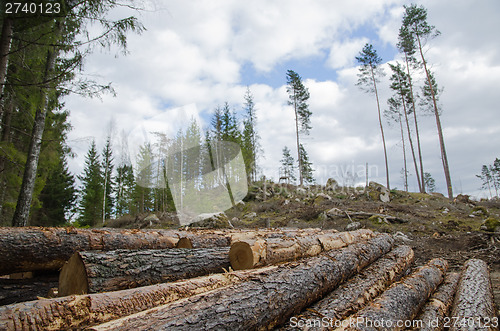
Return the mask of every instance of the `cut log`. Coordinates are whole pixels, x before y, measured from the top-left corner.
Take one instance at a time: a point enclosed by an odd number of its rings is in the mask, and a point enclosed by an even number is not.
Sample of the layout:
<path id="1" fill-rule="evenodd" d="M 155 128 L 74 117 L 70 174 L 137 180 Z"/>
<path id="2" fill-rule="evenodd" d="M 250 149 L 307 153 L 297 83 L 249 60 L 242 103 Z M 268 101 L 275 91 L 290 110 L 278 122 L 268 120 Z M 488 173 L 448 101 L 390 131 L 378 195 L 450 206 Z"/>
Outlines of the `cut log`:
<path id="1" fill-rule="evenodd" d="M 418 316 L 414 319 L 421 324 L 414 327 L 413 330 L 430 331 L 439 330 L 443 330 L 445 323 L 445 317 L 448 316 L 450 311 L 457 288 L 460 275 L 459 273 L 453 273 L 451 272 L 446 275 L 443 283 L 439 287 L 422 309 Z"/>
<path id="2" fill-rule="evenodd" d="M 496 313 L 488 267 L 484 261 L 477 259 L 470 259 L 464 265 L 455 297 L 451 315 L 450 326 L 450 330 L 495 330 L 493 323 Z M 498 327 L 498 322 L 495 326 Z"/>
<path id="3" fill-rule="evenodd" d="M 394 241 L 390 235 L 382 234 L 362 243 L 354 244 L 338 250 L 332 250 L 321 255 L 304 260 L 281 265 L 272 273 L 265 275 L 257 275 L 250 280 L 239 284 L 201 294 L 113 321 L 91 328 L 93 330 L 141 330 L 145 329 L 180 330 L 208 330 L 215 329 L 238 330 L 269 329 L 284 322 L 291 316 L 318 299 L 342 282 L 384 254 L 390 251 Z"/>
<path id="4" fill-rule="evenodd" d="M 340 321 L 338 330 L 402 330 L 409 326 L 404 322 L 412 321 L 437 287 L 442 283 L 448 264 L 444 259 L 433 259 L 428 263 L 400 281 L 394 284 L 377 298 L 369 305 L 347 319 Z"/>
<path id="5" fill-rule="evenodd" d="M 48 275 L 46 276 L 42 276 L 31 279 L 0 279 L 0 306 L 31 300 L 35 300 L 39 297 L 47 297 L 49 290 L 53 287 L 57 287 L 57 275 Z"/>
<path id="6" fill-rule="evenodd" d="M 48 270 L 59 270 L 74 252 L 85 250 L 145 249 L 164 249 L 174 247 L 178 240 L 178 236 L 175 231 L 161 230 L 131 230 L 97 229 L 55 228 L 25 227 L 19 227 L 9 228 L 0 228 L 0 274 L 9 274 L 17 272 Z"/>
<path id="7" fill-rule="evenodd" d="M 284 262 L 317 255 L 323 251 L 340 248 L 361 240 L 371 238 L 376 235 L 370 230 L 362 229 L 350 232 L 340 232 L 336 233 L 318 232 L 313 234 L 296 232 L 292 233 L 287 233 L 283 236 L 259 236 L 253 239 L 241 240 L 232 243 L 229 254 L 231 265 L 234 270 L 248 269 L 273 264 Z"/>
<path id="8" fill-rule="evenodd" d="M 196 249 L 141 250 L 121 250 L 102 252 L 91 251 L 85 252 L 76 252 L 62 269 L 59 278 L 59 295 L 61 296 L 112 291 L 149 285 L 205 275 L 211 273 L 222 272 L 230 266 L 228 257 L 229 247 L 217 247 L 219 248 Z"/>
<path id="9" fill-rule="evenodd" d="M 341 320 L 363 308 L 366 304 L 370 302 L 394 282 L 399 280 L 409 268 L 414 260 L 414 252 L 409 246 L 400 246 L 395 248 L 390 252 L 376 261 L 341 285 L 321 300 L 290 320 L 290 324 L 281 330 L 296 330 L 296 325 L 307 325 L 308 320 L 327 321 L 329 325 L 335 325 L 336 321 Z M 312 329 L 321 329 L 321 327 L 317 327 Z"/>
<path id="10" fill-rule="evenodd" d="M 42 299 L 0 307 L 0 330 L 56 330 L 79 329 L 92 325 L 102 323 L 171 302 L 219 288 L 240 283 L 258 275 L 273 272 L 277 267 L 271 266 L 265 268 L 210 275 L 176 282 L 159 284 L 118 291 L 83 295 L 75 295 L 52 299 Z"/>

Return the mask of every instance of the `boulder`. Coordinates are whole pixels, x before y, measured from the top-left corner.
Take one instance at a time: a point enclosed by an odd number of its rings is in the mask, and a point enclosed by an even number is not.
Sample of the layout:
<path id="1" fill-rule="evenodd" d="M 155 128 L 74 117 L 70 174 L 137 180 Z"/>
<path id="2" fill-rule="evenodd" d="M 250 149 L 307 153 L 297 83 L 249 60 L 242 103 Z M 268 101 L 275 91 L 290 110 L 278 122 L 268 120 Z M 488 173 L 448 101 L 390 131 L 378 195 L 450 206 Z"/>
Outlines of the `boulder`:
<path id="1" fill-rule="evenodd" d="M 252 219 L 258 216 L 257 215 L 255 212 L 252 212 L 247 214 L 243 217 L 247 219 Z"/>
<path id="2" fill-rule="evenodd" d="M 327 211 L 326 210 L 326 215 L 329 217 L 341 216 L 345 216 L 345 213 L 341 210 L 338 208 L 333 208 Z"/>
<path id="3" fill-rule="evenodd" d="M 390 191 L 384 186 L 375 182 L 370 182 L 367 189 L 368 191 L 368 195 L 373 199 L 371 200 L 380 201 L 386 203 L 390 202 Z"/>
<path id="4" fill-rule="evenodd" d="M 486 219 L 481 226 L 481 230 L 484 230 L 490 232 L 500 232 L 500 221 L 495 218 L 491 217 L 490 217 Z"/>
<path id="5" fill-rule="evenodd" d="M 207 213 L 201 214 L 195 217 L 192 221 L 191 226 L 195 227 L 218 228 L 225 228 L 230 227 L 229 220 L 227 216 L 223 211 L 218 213 Z"/>
<path id="6" fill-rule="evenodd" d="M 362 228 L 362 224 L 359 222 L 355 221 L 348 224 L 347 225 L 345 228 L 345 231 L 354 231 L 359 229 Z"/>
<path id="7" fill-rule="evenodd" d="M 326 190 L 333 191 L 334 191 L 339 187 L 338 183 L 335 179 L 331 178 L 329 178 L 326 183 Z"/>

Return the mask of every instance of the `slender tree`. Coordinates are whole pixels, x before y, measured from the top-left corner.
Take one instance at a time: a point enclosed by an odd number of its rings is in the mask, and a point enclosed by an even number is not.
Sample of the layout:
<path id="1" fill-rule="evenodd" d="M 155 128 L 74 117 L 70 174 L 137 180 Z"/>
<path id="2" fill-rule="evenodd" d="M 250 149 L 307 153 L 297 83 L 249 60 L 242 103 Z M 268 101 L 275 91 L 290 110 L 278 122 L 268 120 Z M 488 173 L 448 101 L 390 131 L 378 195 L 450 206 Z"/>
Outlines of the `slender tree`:
<path id="1" fill-rule="evenodd" d="M 432 79 L 432 75 L 428 68 L 424 53 L 423 45 L 426 40 L 438 36 L 440 33 L 435 27 L 428 24 L 427 19 L 427 10 L 422 6 L 418 7 L 417 5 L 413 4 L 405 7 L 405 11 L 403 19 L 403 26 L 405 26 L 410 36 L 415 40 L 421 59 L 426 76 L 427 84 L 432 102 L 440 144 L 441 154 L 449 198 L 453 200 L 453 192 L 449 165 L 444 140 L 437 100 L 436 93 Z"/>
<path id="2" fill-rule="evenodd" d="M 299 166 L 299 185 L 303 185 L 304 179 L 304 174 L 303 172 L 306 168 L 302 165 L 303 157 L 301 157 L 300 150 L 301 145 L 300 140 L 300 133 L 308 135 L 311 128 L 310 118 L 312 114 L 306 101 L 310 98 L 309 90 L 303 85 L 301 77 L 295 72 L 291 70 L 287 70 L 287 90 L 289 97 L 288 105 L 293 106 L 295 115 L 296 138 L 297 146 L 297 155 Z"/>
<path id="3" fill-rule="evenodd" d="M 249 181 L 251 182 L 257 180 L 257 160 L 260 149 L 260 145 L 259 143 L 260 137 L 256 129 L 257 119 L 254 100 L 253 102 L 253 96 L 248 86 L 244 97 L 245 101 L 244 108 L 245 114 L 245 118 L 243 122 L 242 149 L 244 159 Z"/>
<path id="4" fill-rule="evenodd" d="M 361 66 L 359 70 L 357 86 L 358 86 L 367 93 L 374 93 L 376 98 L 378 112 L 379 124 L 382 138 L 384 153 L 386 173 L 386 180 L 387 188 L 390 189 L 389 169 L 386 145 L 379 99 L 377 87 L 377 83 L 379 83 L 379 78 L 384 74 L 380 64 L 382 63 L 382 59 L 378 56 L 376 51 L 371 44 L 366 44 L 362 50 L 356 58 L 356 59 Z"/>
<path id="5" fill-rule="evenodd" d="M 111 140 L 111 136 L 109 135 L 106 140 L 106 143 L 102 152 L 102 161 L 103 183 L 103 197 L 102 207 L 103 205 L 102 220 L 103 224 L 105 224 L 106 219 L 110 219 L 111 217 L 114 206 L 114 199 L 113 195 L 114 189 L 114 179 L 113 172 L 114 166 L 113 162 L 114 160 L 112 151 Z"/>
<path id="6" fill-rule="evenodd" d="M 400 29 L 398 38 L 399 40 L 397 47 L 404 55 L 408 86 L 409 88 L 409 96 L 411 99 L 411 107 L 408 107 L 408 114 L 413 113 L 416 140 L 420 169 L 420 183 L 424 183 L 424 169 L 422 151 L 420 140 L 420 136 L 417 113 L 416 98 L 417 97 L 414 93 L 413 82 L 410 69 L 418 69 L 422 66 L 415 57 L 416 47 L 414 40 L 409 32 L 408 27 L 403 25 Z M 422 193 L 425 193 L 425 185 L 420 185 L 419 187 Z M 418 178 L 418 171 L 417 176 Z"/>
<path id="7" fill-rule="evenodd" d="M 408 116 L 408 110 L 413 101 L 411 94 L 410 81 L 409 76 L 405 73 L 403 68 L 400 63 L 396 63 L 396 65 L 389 64 L 390 67 L 393 73 L 390 79 L 392 83 L 390 87 L 395 93 L 395 95 L 389 99 L 388 103 L 392 111 L 396 111 L 399 115 L 403 114 L 405 121 L 409 141 L 419 189 L 423 194 L 426 190 L 422 187 L 422 183 L 418 167 L 409 121 Z M 401 125 L 401 118 L 398 116 L 400 123 Z M 404 143 L 404 137 L 403 139 L 403 145 Z"/>
<path id="8" fill-rule="evenodd" d="M 430 173 L 426 172 L 424 175 L 424 180 L 425 178 L 424 184 L 429 192 L 435 192 L 436 188 L 435 185 L 435 181 Z"/>
<path id="9" fill-rule="evenodd" d="M 402 103 L 397 97 L 390 97 L 387 101 L 389 109 L 385 111 L 385 115 L 390 119 L 398 123 L 399 123 L 402 144 L 403 158 L 403 167 L 402 171 L 404 182 L 405 191 L 408 191 L 408 174 L 406 152 L 406 148 L 404 131 L 402 122 L 403 122 L 401 113 Z"/>
<path id="10" fill-rule="evenodd" d="M 282 158 L 280 161 L 282 168 L 283 177 L 287 178 L 288 182 L 294 182 L 296 181 L 295 170 L 295 162 L 290 150 L 286 145 L 282 150 Z"/>
<path id="11" fill-rule="evenodd" d="M 82 175 L 78 176 L 81 182 L 80 194 L 81 196 L 79 204 L 80 215 L 79 220 L 80 224 L 86 226 L 94 226 L 98 220 L 102 220 L 103 188 L 103 178 L 101 165 L 95 142 L 93 140 L 85 159 L 85 167 Z"/>
<path id="12" fill-rule="evenodd" d="M 300 172 L 303 176 L 303 180 L 308 184 L 313 184 L 315 181 L 313 173 L 314 171 L 312 167 L 312 163 L 309 160 L 307 153 L 302 144 L 299 147 L 299 157 L 301 161 L 298 163 L 300 164 L 302 168 Z"/>

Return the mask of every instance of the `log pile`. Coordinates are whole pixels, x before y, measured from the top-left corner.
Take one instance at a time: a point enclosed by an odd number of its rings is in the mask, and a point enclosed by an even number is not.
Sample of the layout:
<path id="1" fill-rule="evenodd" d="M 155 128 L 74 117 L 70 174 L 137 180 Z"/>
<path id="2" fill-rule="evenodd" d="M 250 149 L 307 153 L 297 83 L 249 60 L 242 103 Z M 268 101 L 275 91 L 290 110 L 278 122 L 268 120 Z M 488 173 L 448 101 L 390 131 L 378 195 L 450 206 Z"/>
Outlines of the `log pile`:
<path id="1" fill-rule="evenodd" d="M 468 260 L 460 273 L 448 272 L 446 259 L 434 259 L 419 267 L 413 266 L 414 252 L 409 246 L 395 246 L 392 236 L 363 229 L 349 232 L 326 231 L 318 229 L 212 230 L 96 230 L 41 228 L 0 228 L 0 272 L 4 274 L 60 268 L 58 298 L 46 298 L 0 306 L 0 330 L 55 330 L 78 329 L 105 330 L 162 329 L 174 330 L 197 329 L 266 330 L 278 327 L 282 330 L 300 329 L 307 330 L 443 330 L 498 330 L 498 320 L 494 304 L 488 266 L 482 260 Z"/>

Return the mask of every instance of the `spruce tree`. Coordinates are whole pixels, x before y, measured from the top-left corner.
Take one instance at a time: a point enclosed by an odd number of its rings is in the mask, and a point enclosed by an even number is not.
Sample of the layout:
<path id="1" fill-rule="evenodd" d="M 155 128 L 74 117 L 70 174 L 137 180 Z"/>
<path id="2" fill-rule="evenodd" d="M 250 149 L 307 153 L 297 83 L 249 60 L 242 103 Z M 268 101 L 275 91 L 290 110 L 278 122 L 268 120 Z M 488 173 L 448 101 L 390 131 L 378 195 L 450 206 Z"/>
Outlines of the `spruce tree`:
<path id="1" fill-rule="evenodd" d="M 244 96 L 245 102 L 244 106 L 245 114 L 245 118 L 243 122 L 242 147 L 242 151 L 247 172 L 249 182 L 256 181 L 257 179 L 257 160 L 260 149 L 259 139 L 260 138 L 256 129 L 257 118 L 256 114 L 255 105 L 252 94 L 248 87 Z"/>
<path id="2" fill-rule="evenodd" d="M 302 168 L 300 172 L 302 174 L 304 182 L 308 184 L 314 184 L 315 180 L 313 174 L 312 164 L 309 160 L 307 153 L 302 144 L 299 147 L 299 156 L 301 161 L 298 163 L 300 164 Z"/>
<path id="3" fill-rule="evenodd" d="M 78 176 L 81 182 L 79 209 L 80 212 L 79 223 L 84 226 L 94 226 L 102 219 L 103 193 L 103 177 L 101 165 L 95 142 L 93 140 L 85 159 L 85 167 L 82 175 Z"/>
<path id="4" fill-rule="evenodd" d="M 105 146 L 102 152 L 102 159 L 103 185 L 103 212 L 102 214 L 103 218 L 102 220 L 104 225 L 106 219 L 110 219 L 111 218 L 114 206 L 114 197 L 113 199 L 114 184 L 113 167 L 114 169 L 111 141 L 111 136 L 108 136 L 106 142 Z"/>
<path id="5" fill-rule="evenodd" d="M 310 118 L 312 114 L 306 101 L 310 98 L 309 90 L 303 85 L 301 77 L 295 72 L 291 70 L 287 70 L 287 92 L 289 95 L 288 105 L 293 106 L 295 117 L 297 152 L 299 167 L 298 166 L 299 174 L 299 185 L 303 185 L 304 179 L 304 175 L 303 171 L 307 168 L 302 165 L 303 158 L 300 153 L 301 144 L 300 141 L 300 133 L 308 135 L 311 128 Z"/>
<path id="6" fill-rule="evenodd" d="M 293 157 L 291 154 L 290 150 L 286 145 L 282 150 L 282 159 L 280 160 L 281 164 L 281 168 L 282 170 L 280 175 L 285 178 L 290 182 L 294 183 L 296 181 L 295 170 L 295 162 Z"/>
<path id="7" fill-rule="evenodd" d="M 380 66 L 383 60 L 378 56 L 376 51 L 371 44 L 365 44 L 365 46 L 356 58 L 356 59 L 361 66 L 359 70 L 357 86 L 358 86 L 367 93 L 374 93 L 376 98 L 378 113 L 379 124 L 381 133 L 384 152 L 386 175 L 386 180 L 387 188 L 390 189 L 389 169 L 387 151 L 381 113 L 377 84 L 379 82 L 379 77 L 384 75 L 382 68 Z"/>
<path id="8" fill-rule="evenodd" d="M 133 191 L 135 182 L 132 165 L 128 164 L 122 164 L 117 168 L 116 175 L 116 183 L 115 187 L 116 197 L 116 206 L 115 210 L 116 214 L 116 218 L 126 214 L 132 214 L 133 209 L 132 205 L 133 201 Z"/>

